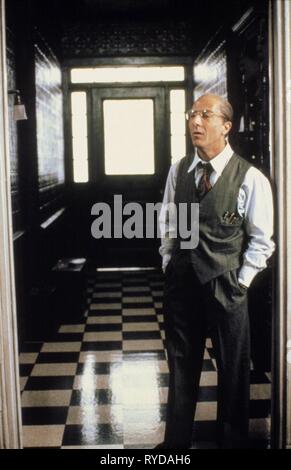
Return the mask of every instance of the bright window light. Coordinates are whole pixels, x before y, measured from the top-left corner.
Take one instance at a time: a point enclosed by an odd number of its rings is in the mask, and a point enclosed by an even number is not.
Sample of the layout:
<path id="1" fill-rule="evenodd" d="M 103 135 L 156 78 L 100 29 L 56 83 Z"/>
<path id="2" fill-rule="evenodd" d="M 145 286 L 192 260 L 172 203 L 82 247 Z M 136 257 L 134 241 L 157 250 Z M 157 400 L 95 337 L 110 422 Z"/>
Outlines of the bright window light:
<path id="1" fill-rule="evenodd" d="M 88 146 L 87 137 L 86 139 L 82 138 L 73 138 L 72 142 L 73 146 L 73 158 L 76 159 L 80 160 L 86 156 L 88 155 Z"/>
<path id="2" fill-rule="evenodd" d="M 172 129 L 174 135 L 179 134 L 185 135 L 186 122 L 185 117 L 185 113 L 181 113 L 180 112 L 176 113 L 171 113 L 171 118 L 170 116 L 171 124 L 171 131 Z"/>
<path id="3" fill-rule="evenodd" d="M 88 161 L 86 160 L 80 159 L 74 159 L 73 162 L 74 182 L 79 183 L 84 183 L 88 182 Z"/>
<path id="4" fill-rule="evenodd" d="M 186 153 L 186 135 L 185 112 L 185 90 L 180 89 L 178 90 L 170 90 L 170 113 L 171 135 L 171 158 L 172 164 L 184 157 Z"/>
<path id="5" fill-rule="evenodd" d="M 87 139 L 87 115 L 85 114 L 83 115 L 73 114 L 72 125 L 72 132 L 73 138 L 80 139 Z"/>
<path id="6" fill-rule="evenodd" d="M 107 67 L 85 68 L 75 68 L 71 69 L 71 83 L 110 83 L 141 82 L 159 82 L 184 81 L 185 77 L 184 66 L 119 66 L 117 67 Z"/>
<path id="7" fill-rule="evenodd" d="M 73 174 L 74 182 L 79 183 L 84 182 L 88 182 L 88 148 L 87 125 L 87 109 L 86 92 L 71 92 L 71 109 L 72 139 L 73 161 Z"/>
<path id="8" fill-rule="evenodd" d="M 72 114 L 77 115 L 86 115 L 87 113 L 86 93 L 87 92 L 74 92 L 72 93 L 71 94 L 71 102 Z"/>
<path id="9" fill-rule="evenodd" d="M 154 108 L 152 99 L 130 99 L 128 100 L 104 100 L 103 104 L 104 120 L 105 163 L 105 173 L 108 175 L 129 175 L 154 174 L 155 170 L 154 165 Z"/>
<path id="10" fill-rule="evenodd" d="M 185 136 L 181 135 L 175 135 L 171 137 L 172 163 L 174 163 L 184 157 L 186 154 Z"/>
<path id="11" fill-rule="evenodd" d="M 171 90 L 170 95 L 170 109 L 172 113 L 177 112 L 185 112 L 185 90 L 179 89 L 177 90 Z"/>
<path id="12" fill-rule="evenodd" d="M 72 69 L 71 72 L 71 79 L 72 83 L 90 83 L 94 82 L 94 68 L 80 68 L 76 69 Z"/>

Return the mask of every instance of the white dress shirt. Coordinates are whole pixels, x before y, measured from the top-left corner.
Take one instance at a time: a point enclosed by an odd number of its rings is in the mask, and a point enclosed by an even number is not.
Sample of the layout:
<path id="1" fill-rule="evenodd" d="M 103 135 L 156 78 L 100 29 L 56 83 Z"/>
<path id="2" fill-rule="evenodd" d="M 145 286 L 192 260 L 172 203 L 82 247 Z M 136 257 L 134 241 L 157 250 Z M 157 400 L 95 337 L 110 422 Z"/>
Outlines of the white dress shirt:
<path id="1" fill-rule="evenodd" d="M 249 239 L 248 245 L 243 255 L 243 263 L 240 269 L 238 279 L 240 283 L 248 287 L 257 273 L 266 267 L 266 262 L 275 249 L 275 245 L 272 239 L 273 233 L 273 200 L 271 187 L 267 178 L 256 167 L 251 167 L 247 171 L 242 184 L 239 190 L 237 202 L 237 211 L 239 215 L 245 218 L 245 226 Z M 176 228 L 170 226 L 167 214 L 167 204 L 174 201 L 179 161 L 171 166 L 167 179 L 162 208 L 160 214 L 159 220 L 161 233 L 165 234 L 159 251 L 163 258 L 162 266 L 164 271 L 171 257 L 172 250 L 175 242 L 173 235 L 176 231 Z M 224 150 L 211 160 L 211 164 L 214 170 L 210 177 L 211 186 L 214 186 L 233 154 L 233 151 L 228 142 Z M 198 184 L 203 172 L 202 168 L 196 169 L 198 162 L 203 161 L 198 155 L 196 149 L 192 164 L 188 167 L 188 173 L 193 170 L 195 175 L 195 183 Z"/>

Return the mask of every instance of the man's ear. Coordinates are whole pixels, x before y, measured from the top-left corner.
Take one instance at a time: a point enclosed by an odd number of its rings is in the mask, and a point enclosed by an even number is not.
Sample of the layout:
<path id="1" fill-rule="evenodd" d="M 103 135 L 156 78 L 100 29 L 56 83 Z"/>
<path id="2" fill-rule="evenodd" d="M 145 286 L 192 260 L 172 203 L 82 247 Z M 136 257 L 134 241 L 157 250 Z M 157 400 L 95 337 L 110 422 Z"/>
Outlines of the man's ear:
<path id="1" fill-rule="evenodd" d="M 224 135 L 226 136 L 228 135 L 232 127 L 232 122 L 230 121 L 226 121 L 224 124 L 224 130 L 225 128 Z"/>

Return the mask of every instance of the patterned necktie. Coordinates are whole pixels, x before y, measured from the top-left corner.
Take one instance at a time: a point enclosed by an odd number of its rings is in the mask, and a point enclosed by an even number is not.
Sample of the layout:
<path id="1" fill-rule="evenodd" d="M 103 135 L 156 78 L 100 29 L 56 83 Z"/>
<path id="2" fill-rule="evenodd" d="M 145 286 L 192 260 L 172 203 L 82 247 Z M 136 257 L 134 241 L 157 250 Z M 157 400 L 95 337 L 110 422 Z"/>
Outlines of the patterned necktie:
<path id="1" fill-rule="evenodd" d="M 197 193 L 199 201 L 203 200 L 202 199 L 206 194 L 212 187 L 212 186 L 210 182 L 210 176 L 213 171 L 213 167 L 212 167 L 211 163 L 208 163 L 204 164 L 200 161 L 197 166 L 197 169 L 203 168 L 203 172 L 202 176 L 199 181 L 197 188 Z"/>

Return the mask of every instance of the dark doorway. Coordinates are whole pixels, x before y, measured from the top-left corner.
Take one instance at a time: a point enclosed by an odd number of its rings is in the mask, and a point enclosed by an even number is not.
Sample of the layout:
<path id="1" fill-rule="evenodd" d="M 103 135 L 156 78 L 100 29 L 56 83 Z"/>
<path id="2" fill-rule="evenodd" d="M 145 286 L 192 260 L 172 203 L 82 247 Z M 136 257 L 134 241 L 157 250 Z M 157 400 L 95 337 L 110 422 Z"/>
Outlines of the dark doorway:
<path id="1" fill-rule="evenodd" d="M 139 266 L 160 266 L 160 256 L 158 252 L 159 242 L 157 235 L 157 224 L 158 212 L 157 207 L 154 217 L 147 217 L 146 207 L 147 203 L 154 204 L 161 202 L 166 179 L 170 165 L 185 154 L 187 145 L 186 137 L 185 112 L 191 100 L 191 90 L 186 91 L 186 81 L 187 67 L 183 65 L 173 66 L 169 65 L 157 66 L 149 64 L 138 68 L 132 65 L 112 67 L 115 63 L 108 61 L 107 67 L 68 69 L 66 73 L 66 126 L 67 162 L 68 176 L 71 181 L 69 195 L 72 214 L 70 218 L 73 224 L 71 246 L 72 251 L 93 260 L 97 266 L 137 266 L 137 259 Z M 133 226 L 133 234 L 129 239 L 122 233 L 121 218 L 113 216 L 116 208 L 113 203 L 116 198 L 122 199 L 122 211 L 126 204 L 138 205 L 142 213 L 142 228 Z M 92 224 L 97 217 L 90 213 L 93 205 L 101 202 L 108 204 L 111 212 L 111 236 L 96 239 L 92 235 Z M 90 71 L 112 73 L 116 68 L 120 75 L 127 71 L 126 82 L 131 74 L 140 70 L 142 77 L 152 75 L 151 83 L 124 83 L 119 77 L 120 84 L 112 83 L 90 83 Z M 74 71 L 85 76 L 84 82 L 71 79 Z M 171 77 L 156 81 L 155 75 L 162 73 Z M 173 80 L 173 69 L 181 76 L 180 81 Z M 122 218 L 123 222 L 136 212 L 131 205 L 133 212 Z M 154 236 L 146 237 L 149 232 Z"/>

